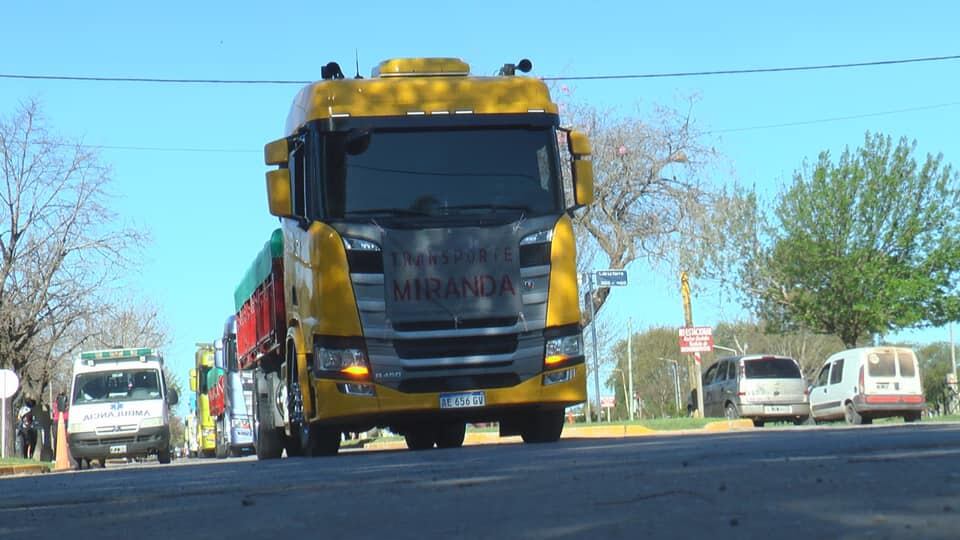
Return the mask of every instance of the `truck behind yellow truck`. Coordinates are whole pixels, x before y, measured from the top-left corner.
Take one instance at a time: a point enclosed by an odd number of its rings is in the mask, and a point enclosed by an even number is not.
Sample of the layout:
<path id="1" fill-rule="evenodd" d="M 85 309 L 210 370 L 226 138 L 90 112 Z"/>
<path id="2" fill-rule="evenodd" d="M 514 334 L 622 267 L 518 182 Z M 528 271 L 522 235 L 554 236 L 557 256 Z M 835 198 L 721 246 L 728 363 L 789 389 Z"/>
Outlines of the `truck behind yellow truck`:
<path id="1" fill-rule="evenodd" d="M 498 77 L 471 76 L 468 64 L 453 58 L 408 58 L 383 61 L 368 79 L 345 79 L 336 63 L 323 67 L 323 79 L 300 90 L 287 118 L 286 137 L 265 145 L 265 163 L 279 167 L 266 173 L 269 208 L 282 221 L 235 291 L 240 366 L 255 373 L 256 452 L 261 460 L 288 455 L 329 455 L 338 452 L 342 434 L 380 426 L 403 435 L 410 449 L 460 447 L 467 422 L 498 422 L 501 435 L 521 435 L 526 442 L 548 442 L 560 439 L 566 407 L 584 402 L 586 390 L 572 213 L 593 200 L 589 141 L 581 132 L 560 128 L 558 110 L 542 80 L 515 75 L 530 68 L 529 61 L 505 65 Z M 567 159 L 572 175 L 565 180 L 562 170 Z"/>

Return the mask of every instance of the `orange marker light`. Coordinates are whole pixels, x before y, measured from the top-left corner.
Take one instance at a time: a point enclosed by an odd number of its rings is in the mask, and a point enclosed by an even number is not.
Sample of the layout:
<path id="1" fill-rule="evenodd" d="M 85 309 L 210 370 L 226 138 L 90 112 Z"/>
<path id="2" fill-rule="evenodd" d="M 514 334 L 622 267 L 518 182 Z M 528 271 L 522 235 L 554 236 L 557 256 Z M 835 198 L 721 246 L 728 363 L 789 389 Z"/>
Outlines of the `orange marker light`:
<path id="1" fill-rule="evenodd" d="M 364 366 L 355 365 L 344 368 L 340 372 L 353 376 L 365 376 L 369 374 L 369 369 Z"/>
<path id="2" fill-rule="evenodd" d="M 545 358 L 545 365 L 552 365 L 561 363 L 569 358 L 563 355 L 550 355 Z"/>

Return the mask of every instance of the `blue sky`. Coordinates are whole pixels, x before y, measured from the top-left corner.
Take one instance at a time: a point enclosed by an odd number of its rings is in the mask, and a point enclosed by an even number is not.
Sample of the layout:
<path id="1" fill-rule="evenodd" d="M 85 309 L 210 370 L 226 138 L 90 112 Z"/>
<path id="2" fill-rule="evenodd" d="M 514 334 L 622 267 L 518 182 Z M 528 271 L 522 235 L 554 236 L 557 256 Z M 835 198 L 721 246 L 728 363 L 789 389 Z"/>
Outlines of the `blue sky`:
<path id="1" fill-rule="evenodd" d="M 859 62 L 959 54 L 956 26 L 960 9 L 954 2 L 848 2 L 588 2 L 393 2 L 331 3 L 293 1 L 282 4 L 243 2 L 56 2 L 5 2 L 0 47 L 0 73 L 121 77 L 314 80 L 323 64 L 334 59 L 352 76 L 355 50 L 364 76 L 382 59 L 406 56 L 456 56 L 470 63 L 475 74 L 492 74 L 504 63 L 530 57 L 538 77 L 695 71 Z M 113 167 L 115 204 L 123 219 L 149 231 L 154 241 L 143 250 L 146 262 L 130 283 L 162 306 L 174 338 L 166 356 L 185 382 L 196 342 L 215 339 L 233 308 L 232 290 L 277 222 L 266 211 L 262 144 L 281 136 L 290 101 L 300 87 L 277 85 L 189 85 L 39 81 L 0 79 L 0 115 L 10 115 L 19 100 L 38 97 L 52 126 L 65 135 L 103 146 L 101 159 Z M 568 83 L 579 99 L 631 115 L 658 104 L 683 108 L 690 96 L 697 96 L 692 117 L 723 157 L 708 180 L 719 185 L 736 180 L 775 194 L 805 157 L 860 144 L 867 129 L 917 139 L 920 152 L 943 152 L 947 161 L 960 165 L 960 95 L 960 60 L 944 62 L 808 72 Z M 634 328 L 682 323 L 677 280 L 637 265 L 631 269 L 631 286 L 616 290 L 601 316 L 621 328 L 631 316 Z M 710 324 L 741 315 L 738 307 L 707 294 L 694 299 L 695 323 Z M 947 339 L 946 328 L 901 334 L 904 338 L 925 341 Z M 741 129 L 802 122 L 806 125 Z"/>

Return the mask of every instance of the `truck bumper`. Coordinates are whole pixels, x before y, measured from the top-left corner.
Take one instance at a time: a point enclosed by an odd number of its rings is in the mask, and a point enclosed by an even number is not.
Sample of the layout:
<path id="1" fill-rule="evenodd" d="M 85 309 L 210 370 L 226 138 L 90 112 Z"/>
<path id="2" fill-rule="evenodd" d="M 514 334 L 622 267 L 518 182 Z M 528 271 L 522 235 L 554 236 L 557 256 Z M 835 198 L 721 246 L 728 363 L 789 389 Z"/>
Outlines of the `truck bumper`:
<path id="1" fill-rule="evenodd" d="M 99 436 L 94 432 L 72 433 L 68 434 L 68 442 L 70 451 L 73 458 L 95 459 L 121 457 L 137 457 L 150 455 L 169 448 L 170 435 L 168 425 L 148 428 L 142 428 L 135 433 L 119 435 L 113 434 Z"/>
<path id="2" fill-rule="evenodd" d="M 584 402 L 587 396 L 585 364 L 581 363 L 547 371 L 511 387 L 468 390 L 462 392 L 483 392 L 486 405 L 479 407 L 440 409 L 440 392 L 416 393 L 405 393 L 374 383 L 361 383 L 373 387 L 374 395 L 347 394 L 346 381 L 314 379 L 312 383 L 317 405 L 309 421 L 333 425 L 385 425 L 418 417 L 453 418 L 476 422 L 487 421 L 497 421 L 518 409 L 529 409 L 562 408 Z M 552 384 L 545 384 L 545 376 L 570 370 L 570 380 Z"/>

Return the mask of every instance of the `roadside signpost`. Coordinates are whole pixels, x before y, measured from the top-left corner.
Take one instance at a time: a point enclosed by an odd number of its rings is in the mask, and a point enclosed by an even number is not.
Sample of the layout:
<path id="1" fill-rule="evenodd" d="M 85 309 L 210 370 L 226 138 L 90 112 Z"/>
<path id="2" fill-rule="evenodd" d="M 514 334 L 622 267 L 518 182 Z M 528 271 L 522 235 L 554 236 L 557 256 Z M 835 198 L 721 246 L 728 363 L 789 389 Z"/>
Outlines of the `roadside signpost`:
<path id="1" fill-rule="evenodd" d="M 601 403 L 599 376 L 598 351 L 596 332 L 594 304 L 594 297 L 595 287 L 627 286 L 627 274 L 626 270 L 600 270 L 598 271 L 586 273 L 589 291 L 587 302 L 589 306 L 590 314 L 591 337 L 593 353 L 593 366 L 595 387 L 596 405 L 597 417 L 599 421 L 602 410 Z M 586 418 L 587 422 L 590 422 L 589 414 Z"/>
<path id="2" fill-rule="evenodd" d="M 713 344 L 712 327 L 681 327 L 679 330 L 679 344 L 681 353 L 696 353 L 709 352 L 713 350 Z M 696 354 L 697 360 L 699 363 L 699 354 Z"/>
<path id="3" fill-rule="evenodd" d="M 2 412 L 2 422 L 0 422 L 0 429 L 2 429 L 2 436 L 0 436 L 0 457 L 6 457 L 5 453 L 6 449 L 6 434 L 7 412 L 6 404 L 8 399 L 19 389 L 19 379 L 14 371 L 6 369 L 0 369 L 0 412 Z"/>
<path id="4" fill-rule="evenodd" d="M 596 272 L 597 287 L 624 286 L 628 285 L 628 279 L 626 270 L 601 270 Z"/>

